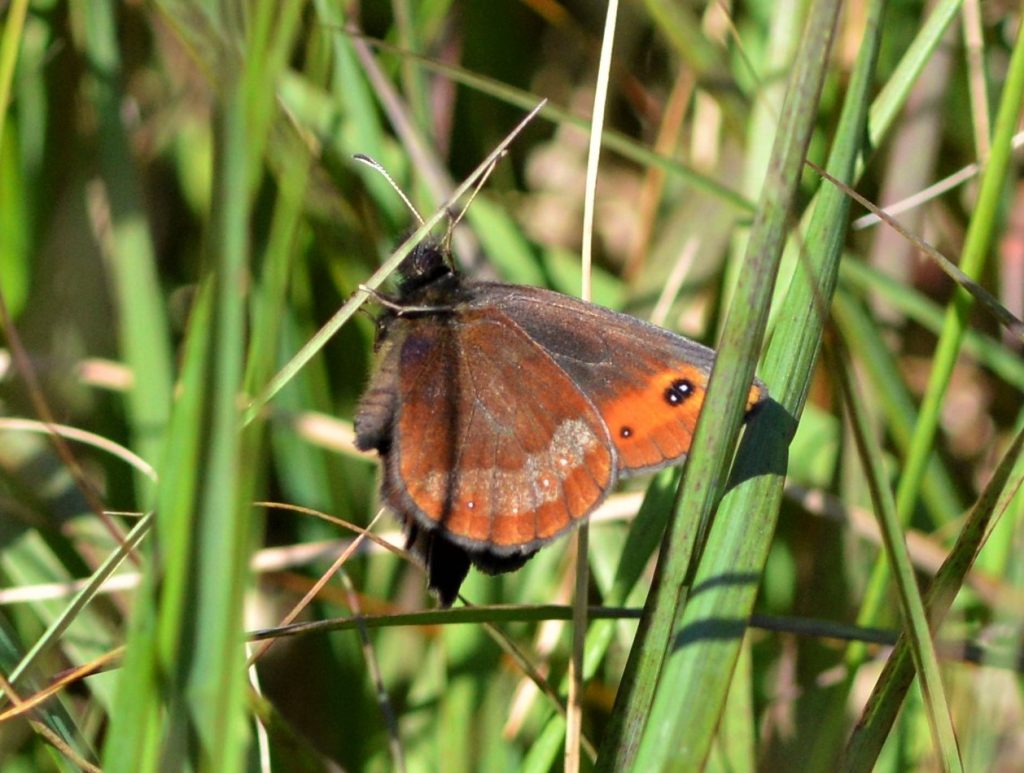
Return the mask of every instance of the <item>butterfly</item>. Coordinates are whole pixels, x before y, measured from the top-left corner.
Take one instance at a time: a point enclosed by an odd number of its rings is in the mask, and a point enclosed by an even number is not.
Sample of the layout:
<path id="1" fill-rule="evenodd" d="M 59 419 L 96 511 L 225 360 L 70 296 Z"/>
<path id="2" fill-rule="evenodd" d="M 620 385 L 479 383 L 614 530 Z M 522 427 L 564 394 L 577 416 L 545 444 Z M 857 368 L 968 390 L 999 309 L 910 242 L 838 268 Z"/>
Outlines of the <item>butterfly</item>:
<path id="1" fill-rule="evenodd" d="M 621 477 L 657 470 L 686 460 L 715 356 L 714 350 L 638 319 L 557 292 L 528 286 L 469 280 L 455 270 L 446 246 L 428 241 L 417 246 L 400 265 L 397 297 L 378 296 L 384 308 L 377 325 L 377 363 L 355 415 L 356 445 L 364 451 L 376 450 L 382 460 L 381 499 L 403 522 L 408 548 L 427 568 L 428 585 L 445 608 L 453 603 L 471 565 L 490 575 L 518 570 L 543 546 L 577 526 L 598 507 Z M 745 402 L 748 417 L 768 396 L 764 383 L 754 380 Z"/>

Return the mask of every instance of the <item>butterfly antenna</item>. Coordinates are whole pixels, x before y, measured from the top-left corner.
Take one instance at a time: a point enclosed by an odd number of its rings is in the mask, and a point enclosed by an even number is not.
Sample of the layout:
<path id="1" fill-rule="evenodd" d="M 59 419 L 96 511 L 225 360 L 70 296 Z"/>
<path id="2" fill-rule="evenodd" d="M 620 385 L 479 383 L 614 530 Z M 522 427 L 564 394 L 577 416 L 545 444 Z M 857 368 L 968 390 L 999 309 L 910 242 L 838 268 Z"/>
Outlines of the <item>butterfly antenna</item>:
<path id="1" fill-rule="evenodd" d="M 374 159 L 364 154 L 354 154 L 353 158 L 369 166 L 382 175 L 401 199 L 415 218 L 421 227 L 425 224 L 423 219 L 406 195 L 383 166 Z"/>
<path id="2" fill-rule="evenodd" d="M 452 235 L 456 227 L 463 218 L 465 214 L 500 160 L 507 154 L 507 150 L 502 150 L 491 162 L 481 174 L 473 189 L 471 194 L 466 204 L 455 218 L 451 220 L 443 241 L 446 246 L 450 244 Z"/>

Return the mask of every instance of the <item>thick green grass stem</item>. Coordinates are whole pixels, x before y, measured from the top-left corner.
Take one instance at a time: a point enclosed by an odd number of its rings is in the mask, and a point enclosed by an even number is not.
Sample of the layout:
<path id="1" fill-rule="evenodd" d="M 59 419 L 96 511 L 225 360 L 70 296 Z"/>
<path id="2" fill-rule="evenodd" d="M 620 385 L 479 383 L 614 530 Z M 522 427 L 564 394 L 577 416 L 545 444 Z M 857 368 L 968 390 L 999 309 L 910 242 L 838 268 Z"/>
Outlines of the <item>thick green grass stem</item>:
<path id="1" fill-rule="evenodd" d="M 635 690 L 627 705 L 615 708 L 628 720 L 623 725 L 647 723 L 638 748 L 628 736 L 617 737 L 614 751 L 606 743 L 605 769 L 699 768 L 706 760 L 738 652 L 744 620 L 749 613 L 757 576 L 773 531 L 776 510 L 771 496 L 762 498 L 757 512 L 772 525 L 762 527 L 749 555 L 743 538 L 731 533 L 725 545 L 713 545 L 738 518 L 751 519 L 751 513 L 730 517 L 720 512 L 712 527 L 688 605 L 681 591 L 689 571 L 688 562 L 676 561 L 675 545 L 687 543 L 686 521 L 704 521 L 718 500 L 740 416 L 740 400 L 767 318 L 767 311 L 793 201 L 813 123 L 838 9 L 838 4 L 817 2 L 812 8 L 785 101 L 768 172 L 748 246 L 746 270 L 740 275 L 703 415 L 696 432 L 675 521 L 670 525 L 658 570 L 662 577 L 644 612 L 653 622 L 647 631 L 677 631 L 675 638 L 660 642 L 638 640 L 633 652 L 665 650 L 663 664 L 649 655 L 642 670 L 637 668 L 637 682 L 658 681 L 654 696 Z M 786 422 L 772 409 L 751 426 L 748 441 L 777 421 Z M 745 554 L 722 573 L 712 565 L 718 558 Z M 761 466 L 762 479 L 774 478 L 776 495 L 781 491 L 780 469 L 768 472 Z M 706 708 L 699 717 L 684 707 L 696 699 Z M 741 450 L 736 469 L 753 472 L 741 465 L 752 460 Z M 784 448 L 790 431 L 779 426 Z M 745 488 L 758 479 L 755 472 L 741 487 Z M 765 374 L 770 387 L 776 384 Z"/>
<path id="2" fill-rule="evenodd" d="M 816 246 L 799 264 L 781 308 L 780 323 L 767 352 L 763 377 L 776 392 L 779 407 L 765 411 L 761 422 L 753 425 L 736 461 L 735 485 L 726 493 L 712 526 L 693 584 L 693 590 L 678 627 L 672 655 L 662 670 L 658 692 L 637 759 L 638 765 L 692 769 L 705 763 L 739 650 L 744 623 L 753 606 L 759 578 L 771 544 L 786 463 L 786 446 L 802 409 L 811 370 L 819 346 L 824 313 L 835 286 L 848 206 L 847 198 L 833 188 L 823 188 L 802 243 Z M 785 223 L 784 207 L 773 196 L 772 185 L 784 188 L 788 165 L 780 160 L 797 150 L 815 111 L 813 106 L 837 8 L 827 3 L 814 4 L 784 111 L 760 213 L 778 224 Z M 865 35 L 844 104 L 828 165 L 830 173 L 840 179 L 850 179 L 861 147 L 885 4 L 879 1 L 870 7 Z M 747 256 L 776 255 L 782 244 L 759 233 L 756 220 Z M 749 304 L 742 274 L 736 297 L 739 305 Z M 684 707 L 698 703 L 705 707 L 698 717 Z M 728 322 L 723 354 L 729 350 Z"/>

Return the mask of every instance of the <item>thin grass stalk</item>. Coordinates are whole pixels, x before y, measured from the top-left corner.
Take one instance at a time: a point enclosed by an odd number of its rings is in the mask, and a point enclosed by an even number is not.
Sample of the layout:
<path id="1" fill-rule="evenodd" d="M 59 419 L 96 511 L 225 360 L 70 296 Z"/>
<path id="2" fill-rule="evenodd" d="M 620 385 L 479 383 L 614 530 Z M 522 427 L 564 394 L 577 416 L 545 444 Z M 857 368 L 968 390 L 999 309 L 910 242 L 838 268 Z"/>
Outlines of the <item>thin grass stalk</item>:
<path id="1" fill-rule="evenodd" d="M 0 725 L 7 719 L 16 715 L 25 717 L 32 729 L 61 752 L 73 760 L 77 757 L 90 760 L 98 759 L 81 726 L 72 715 L 67 706 L 60 700 L 41 701 L 37 699 L 41 692 L 45 692 L 43 675 L 34 670 L 22 674 L 21 684 L 14 686 L 13 678 L 8 679 L 4 676 L 13 671 L 16 663 L 24 662 L 26 658 L 22 656 L 23 649 L 18 632 L 5 616 L 0 616 L 0 707 Z"/>
<path id="2" fill-rule="evenodd" d="M 102 585 L 124 561 L 129 552 L 135 550 L 150 530 L 152 523 L 152 514 L 147 514 L 137 522 L 124 540 L 91 575 L 87 584 L 79 590 L 61 613 L 57 616 L 22 659 L 8 672 L 8 679 L 13 684 L 32 667 L 36 660 L 44 654 L 50 647 L 54 646 L 83 609 L 95 596 Z"/>
<path id="3" fill-rule="evenodd" d="M 659 536 L 663 533 L 678 490 L 681 472 L 677 467 L 659 473 L 651 483 L 626 538 L 612 584 L 603 599 L 603 609 L 613 609 L 624 605 L 658 546 Z M 592 679 L 601 667 L 612 643 L 617 622 L 599 615 L 595 617 L 592 610 L 588 616 L 591 621 L 585 644 L 583 675 L 585 679 Z M 541 740 L 533 744 L 527 757 L 524 770 L 548 771 L 556 761 L 557 745 L 565 733 L 565 722 L 561 715 L 552 711 Z M 622 690 L 628 689 L 628 678 L 622 678 Z M 567 689 L 564 683 L 560 689 Z"/>
<path id="4" fill-rule="evenodd" d="M 893 357 L 882 338 L 875 322 L 850 294 L 840 289 L 834 298 L 832 314 L 850 350 L 854 352 L 872 382 L 872 392 L 879 397 L 878 404 L 885 418 L 885 423 L 897 446 L 905 452 L 918 416 L 908 389 L 903 381 Z M 944 523 L 956 517 L 960 497 L 951 476 L 937 453 L 933 453 L 922 484 L 923 497 L 934 516 Z"/>
<path id="5" fill-rule="evenodd" d="M 1023 553 L 1020 540 L 1024 535 L 1017 527 L 1024 522 L 1024 490 L 1018 489 L 1016 495 L 1010 498 L 985 536 L 983 549 L 980 553 L 971 573 L 982 572 L 999 577 L 1009 587 L 1020 586 L 1024 568 L 1018 558 Z M 1011 595 L 1010 599 L 1004 598 L 994 599 L 994 626 L 1006 624 L 1010 626 L 1004 630 L 1012 630 L 1012 623 L 1016 610 Z M 1014 432 L 1024 430 L 1024 404 L 1022 404 L 1014 424 Z"/>
<path id="6" fill-rule="evenodd" d="M 89 773 L 100 773 L 100 768 L 91 762 L 96 758 L 90 751 L 80 752 L 80 741 L 76 734 L 69 737 L 63 733 L 74 729 L 74 722 L 58 723 L 54 729 L 52 718 L 62 712 L 57 712 L 49 716 L 43 715 L 46 721 L 39 721 L 40 712 L 26 707 L 22 698 L 6 679 L 0 673 L 0 689 L 3 689 L 5 695 L 14 705 L 16 710 L 25 709 L 23 714 L 29 726 L 55 749 L 75 765 Z"/>
<path id="7" fill-rule="evenodd" d="M 608 1 L 595 89 L 586 171 L 581 253 L 582 263 L 582 283 L 580 297 L 585 301 L 592 301 L 591 273 L 592 269 L 595 207 L 602 136 L 604 126 L 619 4 L 617 0 Z M 572 642 L 569 678 L 565 763 L 567 773 L 577 773 L 580 768 L 580 738 L 582 731 L 585 644 L 587 631 L 587 608 L 589 588 L 589 565 L 588 561 L 589 525 L 585 523 L 580 526 L 576 538 L 574 598 L 574 618 L 571 632 Z"/>
<path id="8" fill-rule="evenodd" d="M 955 18 L 962 0 L 940 0 L 925 21 L 881 90 L 871 103 L 866 130 L 868 137 L 865 147 L 871 149 L 878 148 L 910 96 L 915 81 L 921 74 L 929 58 L 937 47 L 941 46 L 948 27 Z M 780 277 L 784 282 L 790 282 L 799 260 L 791 244 L 783 258 Z M 857 159 L 856 169 L 849 183 L 853 185 L 863 175 L 866 153 Z M 807 223 L 807 214 L 816 211 L 816 204 L 819 193 L 816 193 L 802 220 L 802 227 Z M 774 329 L 779 303 L 777 298 L 772 311 L 770 328 Z"/>
<path id="9" fill-rule="evenodd" d="M 744 145 L 744 166 L 741 193 L 751 199 L 757 196 L 768 168 L 779 115 L 785 96 L 786 82 L 780 79 L 760 83 L 747 127 Z M 769 48 L 763 62 L 766 72 L 784 72 L 796 57 L 801 40 L 804 4 L 799 0 L 787 0 L 776 4 L 767 43 Z M 738 228 L 733 238 L 724 280 L 723 304 L 728 304 L 739 273 L 743 271 L 743 261 L 749 238 L 749 230 Z M 760 73 L 756 77 L 763 78 Z"/>
<path id="10" fill-rule="evenodd" d="M 49 398 L 43 389 L 37 369 L 20 335 L 5 294 L 0 291 L 0 327 L 9 343 L 10 351 L 6 353 L 24 382 L 24 387 L 33 410 L 40 419 L 52 428 L 47 434 L 55 452 L 72 476 L 79 492 L 89 507 L 114 540 L 119 542 L 123 540 L 123 530 L 120 524 L 106 513 L 99 492 L 59 431 Z M 16 13 L 11 25 L 6 30 L 9 35 L 5 41 L 8 46 L 14 46 L 14 50 L 8 49 L 5 55 L 16 58 L 16 41 L 11 39 L 15 31 L 20 31 L 20 24 Z M 16 277 L 19 272 L 15 267 L 15 261 L 9 261 L 5 253 L 0 259 L 6 274 L 8 268 L 13 269 L 12 276 Z M 137 561 L 139 557 L 129 554 L 133 561 Z M 5 117 L 7 105 L 2 105 Z"/>
<path id="11" fill-rule="evenodd" d="M 410 106 L 413 118 L 420 131 L 428 135 L 433 134 L 433 122 L 430 109 L 431 88 L 422 71 L 409 57 L 403 57 L 400 64 L 403 89 Z M 393 0 L 391 2 L 399 44 L 407 51 L 419 53 L 421 49 L 420 31 L 415 24 L 413 3 L 408 0 Z"/>
<path id="12" fill-rule="evenodd" d="M 242 291 L 246 284 L 250 196 L 273 103 L 272 93 L 246 82 L 272 80 L 267 70 L 280 65 L 299 6 L 292 3 L 282 18 L 273 4 L 265 2 L 254 8 L 249 31 L 248 68 L 238 61 L 235 50 L 220 52 L 222 100 L 217 116 L 217 147 L 215 153 L 215 194 L 209 243 L 211 276 L 196 308 L 177 422 L 164 461 L 158 522 L 162 549 L 170 549 L 155 565 L 162 567 L 159 614 L 156 610 L 157 587 L 148 577 L 141 592 L 128 653 L 120 698 L 130 708 L 122 726 L 112 733 L 106 754 L 111 770 L 186 765 L 229 771 L 242 768 L 248 742 L 245 721 L 246 689 L 241 601 L 247 580 L 254 522 L 250 507 L 259 441 L 256 432 L 242 436 L 238 402 L 244 370 L 246 301 Z"/>
<path id="13" fill-rule="evenodd" d="M 963 768 L 924 606 L 896 513 L 895 502 L 882 462 L 883 456 L 881 446 L 873 435 L 865 406 L 844 359 L 834 353 L 828 360 L 843 392 L 855 439 L 878 519 L 887 557 L 896 582 L 904 630 L 909 641 L 912 660 L 920 676 L 925 706 L 934 744 L 939 753 L 943 770 L 960 772 Z"/>

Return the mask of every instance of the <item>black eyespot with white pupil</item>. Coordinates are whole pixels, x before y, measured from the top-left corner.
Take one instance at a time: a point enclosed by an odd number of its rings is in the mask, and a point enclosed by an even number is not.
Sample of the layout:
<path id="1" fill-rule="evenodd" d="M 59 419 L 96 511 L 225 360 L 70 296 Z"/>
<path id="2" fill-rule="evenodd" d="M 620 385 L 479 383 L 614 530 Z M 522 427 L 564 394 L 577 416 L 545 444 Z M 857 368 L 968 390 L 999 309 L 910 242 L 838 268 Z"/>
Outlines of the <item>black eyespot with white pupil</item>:
<path id="1" fill-rule="evenodd" d="M 694 393 L 694 386 L 692 382 L 687 379 L 677 379 L 671 383 L 664 393 L 665 400 L 672 406 L 680 405 Z"/>
<path id="2" fill-rule="evenodd" d="M 629 426 L 621 426 L 619 433 L 621 438 L 626 439 L 630 438 L 633 434 L 633 429 Z"/>

